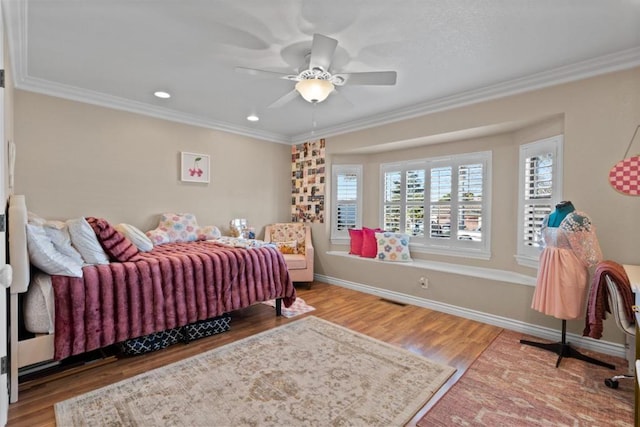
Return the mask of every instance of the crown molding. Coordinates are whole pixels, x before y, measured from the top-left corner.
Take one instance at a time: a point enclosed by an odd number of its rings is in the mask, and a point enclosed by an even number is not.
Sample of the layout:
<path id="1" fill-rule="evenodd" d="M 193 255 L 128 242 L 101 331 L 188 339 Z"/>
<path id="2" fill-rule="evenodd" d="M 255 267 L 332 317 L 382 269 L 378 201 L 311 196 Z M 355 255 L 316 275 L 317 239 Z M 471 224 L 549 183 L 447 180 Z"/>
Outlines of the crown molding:
<path id="1" fill-rule="evenodd" d="M 336 126 L 315 130 L 314 135 L 309 133 L 296 135 L 292 139 L 293 143 L 299 143 L 314 138 L 326 138 L 342 134 L 366 129 L 421 116 L 491 100 L 505 97 L 600 75 L 632 68 L 640 66 L 640 46 L 553 69 L 489 86 L 452 95 L 429 101 L 393 111 L 371 116 L 361 120 L 353 121 Z"/>
<path id="2" fill-rule="evenodd" d="M 283 135 L 237 126 L 227 123 L 208 119 L 195 115 L 182 113 L 177 111 L 148 104 L 71 86 L 32 77 L 15 79 L 15 86 L 19 89 L 100 106 L 139 114 L 190 125 L 222 131 L 263 140 L 290 145 L 290 139 Z"/>

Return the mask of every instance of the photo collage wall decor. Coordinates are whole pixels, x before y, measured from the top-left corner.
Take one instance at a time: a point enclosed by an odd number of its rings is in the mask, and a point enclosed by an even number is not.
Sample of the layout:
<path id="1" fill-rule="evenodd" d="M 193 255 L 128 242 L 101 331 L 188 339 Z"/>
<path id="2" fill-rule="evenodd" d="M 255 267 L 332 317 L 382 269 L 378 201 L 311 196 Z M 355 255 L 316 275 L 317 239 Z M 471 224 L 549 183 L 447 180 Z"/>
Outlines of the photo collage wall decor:
<path id="1" fill-rule="evenodd" d="M 292 222 L 303 222 L 324 223 L 325 189 L 325 139 L 292 146 Z"/>

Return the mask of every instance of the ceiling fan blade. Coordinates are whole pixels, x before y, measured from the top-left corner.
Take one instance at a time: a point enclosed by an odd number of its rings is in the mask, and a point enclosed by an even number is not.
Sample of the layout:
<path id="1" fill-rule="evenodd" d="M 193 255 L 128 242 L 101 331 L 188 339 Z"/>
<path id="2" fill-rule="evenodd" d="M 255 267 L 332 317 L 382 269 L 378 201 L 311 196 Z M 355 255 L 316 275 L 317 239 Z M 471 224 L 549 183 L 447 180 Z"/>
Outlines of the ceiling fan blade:
<path id="1" fill-rule="evenodd" d="M 312 44 L 309 65 L 309 69 L 320 68 L 324 71 L 328 71 L 335 51 L 338 43 L 338 41 L 332 38 L 319 34 L 314 34 Z"/>
<path id="2" fill-rule="evenodd" d="M 380 72 L 370 72 L 348 73 L 341 73 L 336 75 L 345 78 L 345 84 L 354 85 L 396 85 L 397 73 L 394 71 L 382 71 Z"/>
<path id="3" fill-rule="evenodd" d="M 256 69 L 241 67 L 235 67 L 235 71 L 239 73 L 246 74 L 253 76 L 264 77 L 274 77 L 284 79 L 288 79 L 289 74 L 284 73 L 265 70 Z"/>
<path id="4" fill-rule="evenodd" d="M 266 107 L 269 108 L 278 108 L 290 102 L 299 96 L 298 92 L 294 89 L 281 97 L 268 106 Z"/>
<path id="5" fill-rule="evenodd" d="M 348 97 L 338 90 L 334 90 L 330 95 L 328 100 L 333 105 L 341 107 L 354 107 L 354 105 Z"/>

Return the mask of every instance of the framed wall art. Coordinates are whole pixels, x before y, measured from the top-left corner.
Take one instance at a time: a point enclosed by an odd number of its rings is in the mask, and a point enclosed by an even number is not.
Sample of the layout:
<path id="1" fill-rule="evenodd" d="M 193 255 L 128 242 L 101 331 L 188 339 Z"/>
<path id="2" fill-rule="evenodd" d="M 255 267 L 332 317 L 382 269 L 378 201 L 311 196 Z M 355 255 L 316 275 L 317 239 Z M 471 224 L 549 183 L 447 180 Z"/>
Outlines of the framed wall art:
<path id="1" fill-rule="evenodd" d="M 189 182 L 208 183 L 210 182 L 210 156 L 205 154 L 199 154 L 187 152 L 181 152 L 181 181 Z"/>

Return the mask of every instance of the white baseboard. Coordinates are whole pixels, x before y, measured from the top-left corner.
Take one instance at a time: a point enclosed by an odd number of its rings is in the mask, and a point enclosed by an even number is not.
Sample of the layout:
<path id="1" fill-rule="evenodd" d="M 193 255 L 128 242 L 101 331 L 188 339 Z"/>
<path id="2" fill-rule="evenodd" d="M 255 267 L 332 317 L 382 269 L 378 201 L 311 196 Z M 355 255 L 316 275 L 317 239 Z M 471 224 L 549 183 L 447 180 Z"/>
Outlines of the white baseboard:
<path id="1" fill-rule="evenodd" d="M 323 275 L 314 274 L 315 280 L 333 285 L 339 286 L 374 295 L 390 300 L 422 307 L 437 311 L 446 313 L 519 332 L 555 342 L 560 341 L 561 337 L 559 330 L 543 327 L 504 317 L 469 309 L 431 300 L 371 286 Z M 575 334 L 567 333 L 567 341 L 580 348 L 619 357 L 626 358 L 625 345 L 583 337 Z"/>

